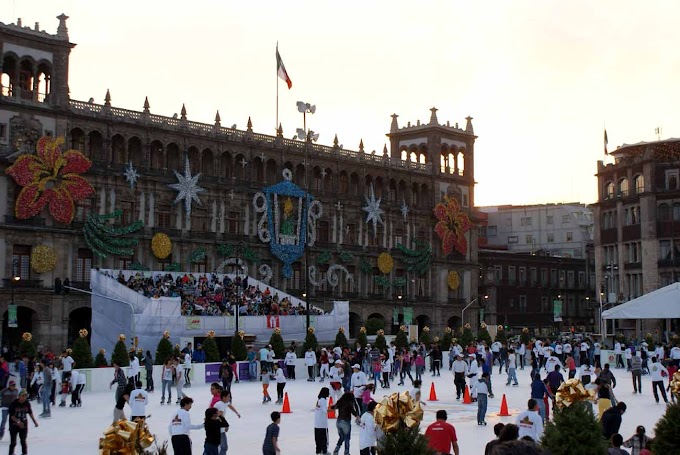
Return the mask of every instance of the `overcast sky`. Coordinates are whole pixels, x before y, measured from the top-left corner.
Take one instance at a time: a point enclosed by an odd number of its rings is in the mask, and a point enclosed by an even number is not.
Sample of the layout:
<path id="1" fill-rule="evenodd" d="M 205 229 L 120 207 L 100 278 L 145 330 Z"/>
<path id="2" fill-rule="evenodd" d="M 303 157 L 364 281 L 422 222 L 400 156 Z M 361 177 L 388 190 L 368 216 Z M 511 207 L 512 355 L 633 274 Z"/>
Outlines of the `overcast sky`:
<path id="1" fill-rule="evenodd" d="M 656 139 L 655 128 L 662 127 L 662 138 L 678 136 L 680 93 L 678 53 L 680 2 L 674 0 L 645 2 L 592 0 L 560 2 L 542 0 L 528 1 L 304 1 L 114 0 L 0 0 L 0 22 L 11 23 L 21 16 L 24 24 L 56 32 L 58 13 L 67 13 L 71 41 L 78 44 L 71 54 L 70 85 L 72 99 L 102 101 L 108 87 L 114 106 L 141 111 L 145 95 L 149 97 L 152 113 L 171 116 L 185 103 L 190 120 L 212 123 L 218 108 L 224 125 L 244 129 L 249 115 L 256 133 L 274 134 L 276 108 L 276 41 L 293 84 L 291 91 L 280 81 L 279 116 L 286 137 L 292 137 L 303 121 L 294 104 L 299 100 L 317 104 L 317 113 L 308 117 L 308 127 L 321 134 L 319 142 L 330 146 L 336 132 L 343 147 L 356 150 L 362 137 L 367 150 L 382 150 L 393 112 L 399 114 L 399 123 L 429 121 L 429 108 L 436 106 L 440 123 L 465 124 L 465 116 L 472 116 L 477 140 L 475 149 L 476 205 L 579 201 L 588 203 L 596 201 L 596 161 L 603 158 L 603 130 L 606 124 L 611 149 L 621 144 Z"/>

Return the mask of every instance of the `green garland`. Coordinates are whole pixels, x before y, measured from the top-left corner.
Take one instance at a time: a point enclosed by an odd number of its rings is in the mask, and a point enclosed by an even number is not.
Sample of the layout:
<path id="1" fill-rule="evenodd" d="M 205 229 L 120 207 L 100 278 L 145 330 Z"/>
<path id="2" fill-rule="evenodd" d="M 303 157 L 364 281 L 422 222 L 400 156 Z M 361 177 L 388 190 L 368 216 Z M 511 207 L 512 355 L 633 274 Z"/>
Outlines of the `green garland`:
<path id="1" fill-rule="evenodd" d="M 405 277 L 397 277 L 393 280 L 392 285 L 396 288 L 403 288 L 406 286 L 407 282 L 407 278 Z"/>
<path id="2" fill-rule="evenodd" d="M 246 247 L 242 253 L 242 257 L 247 261 L 253 263 L 258 262 L 260 258 L 258 254 L 252 249 L 250 247 Z"/>
<path id="3" fill-rule="evenodd" d="M 331 260 L 332 256 L 331 252 L 327 250 L 325 250 L 318 256 L 317 260 L 318 264 L 322 265 L 326 264 Z"/>
<path id="4" fill-rule="evenodd" d="M 347 252 L 341 252 L 338 257 L 340 263 L 343 264 L 348 264 L 353 263 L 355 259 L 353 255 L 351 253 Z"/>
<path id="5" fill-rule="evenodd" d="M 181 267 L 180 263 L 174 262 L 175 263 L 171 263 L 167 268 L 166 266 L 165 271 L 172 272 L 180 272 L 182 268 Z"/>
<path id="6" fill-rule="evenodd" d="M 414 237 L 411 238 L 416 247 L 413 249 L 409 249 L 402 244 L 397 244 L 396 247 L 400 252 L 404 254 L 403 262 L 405 263 L 407 271 L 414 272 L 418 275 L 422 275 L 429 270 L 432 260 L 432 248 L 429 244 Z"/>
<path id="7" fill-rule="evenodd" d="M 389 289 L 391 285 L 391 283 L 388 277 L 383 275 L 384 276 L 376 276 L 374 279 L 375 285 L 384 289 Z"/>
<path id="8" fill-rule="evenodd" d="M 228 257 L 233 255 L 234 248 L 233 245 L 225 244 L 219 244 L 217 247 L 217 253 L 224 257 Z"/>
<path id="9" fill-rule="evenodd" d="M 360 269 L 362 273 L 367 274 L 371 274 L 373 269 L 372 265 L 371 264 L 366 258 L 362 257 L 360 260 Z"/>
<path id="10" fill-rule="evenodd" d="M 142 271 L 142 272 L 146 271 L 150 271 L 151 270 L 147 267 L 146 267 L 138 261 L 134 261 L 130 266 L 131 270 L 138 271 Z"/>
<path id="11" fill-rule="evenodd" d="M 83 230 L 84 237 L 88 246 L 94 253 L 103 258 L 113 255 L 133 255 L 135 245 L 136 247 L 140 239 L 129 237 L 124 237 L 137 231 L 143 227 L 144 223 L 140 220 L 125 226 L 117 226 L 107 223 L 107 220 L 115 219 L 122 215 L 122 210 L 115 210 L 114 212 L 102 215 L 88 214 Z"/>
<path id="12" fill-rule="evenodd" d="M 206 249 L 203 247 L 199 247 L 193 251 L 190 255 L 190 262 L 193 263 L 198 263 L 204 260 L 207 254 Z"/>

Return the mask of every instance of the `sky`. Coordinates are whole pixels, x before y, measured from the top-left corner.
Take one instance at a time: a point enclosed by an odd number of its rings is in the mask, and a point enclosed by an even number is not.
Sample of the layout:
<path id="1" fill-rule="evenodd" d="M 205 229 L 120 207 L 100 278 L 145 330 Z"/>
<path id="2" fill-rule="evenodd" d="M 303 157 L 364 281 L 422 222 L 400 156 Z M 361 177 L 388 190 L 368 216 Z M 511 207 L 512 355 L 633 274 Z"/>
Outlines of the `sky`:
<path id="1" fill-rule="evenodd" d="M 25 26 L 40 22 L 40 28 L 56 34 L 58 14 L 67 13 L 70 40 L 78 45 L 71 53 L 70 86 L 72 99 L 101 102 L 110 88 L 113 106 L 141 111 L 147 95 L 153 114 L 173 116 L 185 103 L 189 120 L 212 123 L 218 109 L 224 126 L 245 127 L 249 116 L 257 133 L 275 134 L 277 82 L 279 87 L 279 121 L 289 139 L 304 122 L 295 101 L 305 101 L 317 106 L 316 114 L 307 116 L 307 127 L 320 134 L 319 143 L 331 146 L 335 133 L 346 149 L 357 150 L 361 138 L 367 151 L 383 149 L 393 113 L 399 114 L 399 124 L 429 122 L 430 107 L 438 107 L 438 122 L 465 125 L 465 117 L 471 115 L 477 140 L 475 146 L 476 205 L 523 204 L 554 202 L 593 202 L 597 199 L 596 165 L 603 157 L 603 135 L 606 126 L 610 151 L 623 143 L 656 140 L 655 128 L 661 128 L 661 138 L 678 137 L 680 86 L 677 82 L 680 3 L 674 0 L 649 2 L 573 0 L 567 3 L 541 0 L 486 1 L 290 1 L 164 0 L 96 2 L 89 0 L 0 0 L 0 22 L 10 23 L 21 17 Z M 291 91 L 276 76 L 276 42 L 293 85 Z"/>

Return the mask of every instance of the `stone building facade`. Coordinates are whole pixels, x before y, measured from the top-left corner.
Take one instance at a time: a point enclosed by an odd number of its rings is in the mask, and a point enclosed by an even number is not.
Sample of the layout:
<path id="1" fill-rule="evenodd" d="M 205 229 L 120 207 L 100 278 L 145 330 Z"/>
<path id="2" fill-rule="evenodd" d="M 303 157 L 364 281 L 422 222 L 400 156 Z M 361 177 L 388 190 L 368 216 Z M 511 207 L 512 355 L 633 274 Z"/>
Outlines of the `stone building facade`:
<path id="1" fill-rule="evenodd" d="M 21 331 L 31 330 L 40 342 L 58 350 L 67 345 L 79 329 L 89 324 L 89 296 L 75 292 L 55 294 L 54 281 L 69 279 L 72 286 L 87 290 L 90 267 L 120 269 L 139 267 L 164 271 L 176 265 L 195 274 L 217 270 L 225 259 L 218 254 L 218 245 L 245 245 L 259 258 L 247 264 L 249 274 L 257 278 L 262 264 L 272 268 L 271 286 L 309 299 L 312 305 L 330 310 L 332 299 L 350 300 L 350 336 L 369 318 L 384 319 L 387 333 L 394 322 L 402 322 L 412 310 L 414 322 L 441 333 L 446 325 L 459 326 L 461 309 L 477 296 L 477 230 L 466 232 L 467 248 L 464 254 L 443 255 L 440 238 L 434 232 L 433 208 L 446 197 L 456 198 L 463 214 L 474 220 L 474 134 L 471 117 L 464 126 L 440 124 L 434 107 L 428 122 L 399 126 L 396 114 L 392 116 L 387 150 L 368 152 L 361 143 L 355 152 L 339 146 L 337 136 L 332 146 L 322 146 L 310 140 L 286 140 L 280 127 L 276 137 L 256 133 L 249 118 L 246 131 L 222 126 L 218 112 L 212 125 L 190 121 L 183 105 L 180 116 L 168 117 L 152 114 L 148 99 L 140 112 L 114 107 L 108 90 L 103 104 L 71 100 L 68 88 L 68 65 L 71 48 L 65 16 L 61 15 L 55 35 L 19 24 L 0 25 L 0 166 L 3 171 L 23 153 L 33 153 L 37 139 L 43 135 L 64 136 L 67 149 L 80 150 L 93 164 L 84 176 L 95 189 L 95 196 L 76 202 L 74 222 L 58 224 L 46 210 L 33 218 L 18 219 L 14 208 L 20 188 L 4 171 L 0 179 L 0 276 L 5 277 L 0 294 L 0 312 L 3 316 L 2 342 L 15 342 Z M 284 168 L 290 170 L 294 182 L 321 202 L 324 211 L 316 226 L 316 242 L 304 259 L 293 264 L 292 278 L 283 279 L 280 262 L 270 254 L 269 245 L 259 241 L 253 197 L 261 189 L 281 181 Z M 97 257 L 83 239 L 83 226 L 89 214 L 105 214 L 122 210 L 118 223 L 144 222 L 134 255 Z M 169 187 L 185 169 L 185 162 L 204 190 L 188 215 L 183 203 L 174 204 L 177 192 Z M 430 265 L 422 275 L 407 270 L 398 243 L 414 249 L 414 238 L 427 242 L 433 252 Z M 344 252 L 343 264 L 354 279 L 333 287 L 326 281 L 314 287 L 303 270 L 314 264 L 321 279 Z M 47 245 L 59 252 L 55 269 L 38 275 L 30 265 L 36 245 Z M 151 237 L 160 231 L 169 235 L 173 243 L 171 256 L 159 261 L 150 250 Z M 384 213 L 375 230 L 366 220 L 366 206 L 372 190 Z M 391 253 L 395 267 L 385 276 L 376 265 L 379 253 Z M 19 328 L 7 328 L 7 308 L 12 301 L 19 306 Z M 460 276 L 460 285 L 452 290 L 446 283 L 452 270 Z M 134 186 L 123 175 L 127 166 L 140 174 Z M 199 246 L 208 254 L 196 262 L 189 259 Z"/>

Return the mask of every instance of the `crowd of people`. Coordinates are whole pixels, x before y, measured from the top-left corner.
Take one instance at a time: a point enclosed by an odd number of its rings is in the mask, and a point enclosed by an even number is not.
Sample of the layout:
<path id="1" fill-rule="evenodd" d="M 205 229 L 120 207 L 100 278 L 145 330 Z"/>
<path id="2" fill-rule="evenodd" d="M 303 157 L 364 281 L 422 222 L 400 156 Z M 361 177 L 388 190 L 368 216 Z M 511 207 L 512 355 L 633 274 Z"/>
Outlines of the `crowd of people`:
<path id="1" fill-rule="evenodd" d="M 281 297 L 267 287 L 263 290 L 259 287 L 248 283 L 248 276 L 231 278 L 225 274 L 220 276 L 216 273 L 195 275 L 190 273 L 155 273 L 151 276 L 146 276 L 140 272 L 126 277 L 121 270 L 116 278 L 118 282 L 149 298 L 172 297 L 181 297 L 181 315 L 212 316 L 233 316 L 238 311 L 239 316 L 306 315 L 306 307 L 299 302 L 296 306 L 287 296 Z M 310 312 L 315 315 L 324 314 L 318 308 L 311 308 Z"/>

